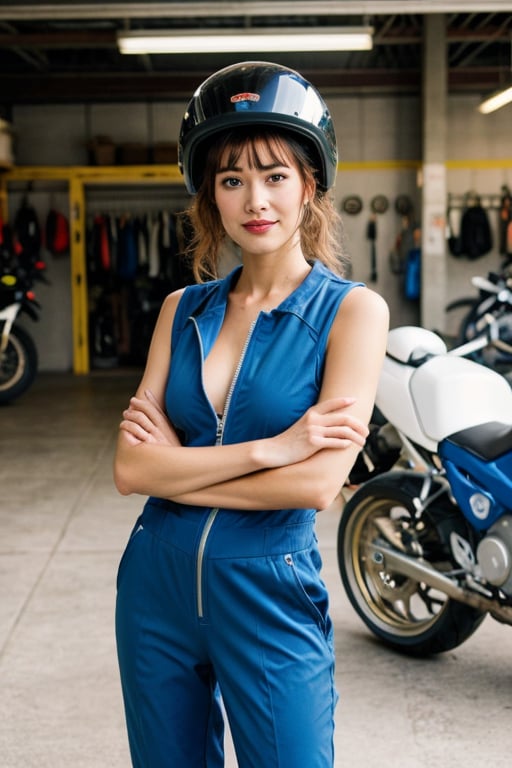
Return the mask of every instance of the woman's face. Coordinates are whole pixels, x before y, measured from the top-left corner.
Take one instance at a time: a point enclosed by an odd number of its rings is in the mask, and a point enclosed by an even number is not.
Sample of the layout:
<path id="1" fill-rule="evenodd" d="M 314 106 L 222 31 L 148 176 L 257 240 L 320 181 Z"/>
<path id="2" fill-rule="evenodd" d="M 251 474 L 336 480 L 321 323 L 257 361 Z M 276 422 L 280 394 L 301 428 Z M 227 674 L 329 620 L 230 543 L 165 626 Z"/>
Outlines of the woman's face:
<path id="1" fill-rule="evenodd" d="M 244 145 L 236 160 L 229 161 L 230 150 L 225 151 L 215 178 L 215 202 L 225 231 L 240 247 L 243 254 L 261 255 L 281 252 L 300 245 L 299 227 L 303 214 L 304 205 L 311 196 L 307 191 L 296 161 L 290 151 L 271 146 L 261 139 Z"/>

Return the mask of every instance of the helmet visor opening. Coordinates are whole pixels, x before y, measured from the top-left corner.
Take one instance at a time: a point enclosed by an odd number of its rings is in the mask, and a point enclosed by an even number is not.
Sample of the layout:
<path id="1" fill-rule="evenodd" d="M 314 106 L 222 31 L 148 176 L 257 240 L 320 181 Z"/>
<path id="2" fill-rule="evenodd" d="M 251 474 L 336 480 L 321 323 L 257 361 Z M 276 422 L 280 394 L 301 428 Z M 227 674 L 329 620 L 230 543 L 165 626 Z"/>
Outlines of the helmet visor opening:
<path id="1" fill-rule="evenodd" d="M 269 158 L 273 164 L 286 166 L 292 164 L 297 167 L 303 178 L 304 182 L 316 181 L 317 172 L 310 148 L 305 142 L 299 140 L 289 132 L 273 128 L 244 126 L 223 133 L 218 139 L 209 145 L 204 165 L 204 175 L 201 183 L 211 184 L 212 192 L 215 175 L 221 171 L 236 168 L 243 152 L 246 150 L 250 169 L 264 170 L 267 166 Z"/>

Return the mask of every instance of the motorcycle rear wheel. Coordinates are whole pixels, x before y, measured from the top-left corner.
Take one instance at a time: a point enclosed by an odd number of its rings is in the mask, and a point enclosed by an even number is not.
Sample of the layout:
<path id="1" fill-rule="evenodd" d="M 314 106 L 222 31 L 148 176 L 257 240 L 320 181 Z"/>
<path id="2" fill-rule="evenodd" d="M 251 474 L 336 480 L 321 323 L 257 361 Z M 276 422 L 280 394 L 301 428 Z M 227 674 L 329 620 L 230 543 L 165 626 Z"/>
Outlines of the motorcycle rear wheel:
<path id="1" fill-rule="evenodd" d="M 415 521 L 415 500 L 423 484 L 423 475 L 407 472 L 388 472 L 363 484 L 345 505 L 338 529 L 338 565 L 346 593 L 352 605 L 368 628 L 380 639 L 395 650 L 414 656 L 424 656 L 444 652 L 459 646 L 476 631 L 486 614 L 457 602 L 425 584 L 386 568 L 373 559 L 369 544 L 383 538 L 382 525 L 386 525 L 388 546 L 390 530 L 408 549 L 414 541 L 421 545 L 424 557 L 439 570 L 445 571 L 458 567 L 452 561 L 448 545 L 449 534 L 452 529 L 467 537 L 466 525 L 460 513 L 443 494 Z"/>
<path id="2" fill-rule="evenodd" d="M 13 325 L 5 352 L 0 357 L 0 404 L 5 404 L 19 397 L 30 387 L 34 380 L 37 372 L 38 362 L 37 350 L 31 337 L 20 325 Z"/>

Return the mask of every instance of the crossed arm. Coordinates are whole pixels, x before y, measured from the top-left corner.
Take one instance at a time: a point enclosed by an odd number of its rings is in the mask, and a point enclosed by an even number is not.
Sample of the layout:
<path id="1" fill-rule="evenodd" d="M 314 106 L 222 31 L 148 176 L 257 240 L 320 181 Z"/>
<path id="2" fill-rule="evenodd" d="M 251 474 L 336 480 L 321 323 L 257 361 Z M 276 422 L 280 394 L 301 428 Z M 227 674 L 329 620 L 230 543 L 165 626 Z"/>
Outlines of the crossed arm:
<path id="1" fill-rule="evenodd" d="M 165 302 L 155 331 L 142 381 L 121 422 L 114 466 L 115 482 L 120 492 L 159 496 L 187 504 L 251 510 L 302 507 L 325 508 L 338 493 L 364 443 L 385 347 L 388 317 L 386 305 L 378 295 L 364 288 L 355 288 L 343 301 L 330 334 L 323 384 L 319 401 L 288 429 L 275 437 L 232 445 L 190 448 L 181 446 L 174 430 L 163 412 L 164 389 L 169 365 L 169 334 L 179 295 L 174 293 Z"/>

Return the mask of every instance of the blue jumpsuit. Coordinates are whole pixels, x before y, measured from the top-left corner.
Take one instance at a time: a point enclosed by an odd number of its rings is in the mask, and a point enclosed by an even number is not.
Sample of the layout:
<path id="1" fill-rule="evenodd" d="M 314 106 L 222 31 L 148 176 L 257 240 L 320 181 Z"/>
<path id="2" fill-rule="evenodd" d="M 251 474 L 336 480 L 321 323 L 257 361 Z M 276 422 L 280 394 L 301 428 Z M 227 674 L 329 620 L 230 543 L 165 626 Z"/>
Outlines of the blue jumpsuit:
<path id="1" fill-rule="evenodd" d="M 226 710 L 240 768 L 331 768 L 333 764 L 333 737 L 335 704 L 333 639 L 326 588 L 319 575 L 321 562 L 314 530 L 315 509 L 245 511 L 187 506 L 149 497 L 130 538 L 119 567 L 116 624 L 118 652 L 132 762 L 136 768 L 218 768 L 223 765 L 222 734 L 222 703 Z M 303 283 L 274 310 L 260 313 L 251 329 L 220 420 L 202 386 L 202 366 L 222 326 L 229 291 L 237 279 L 240 267 L 223 279 L 187 288 L 179 303 L 172 329 L 172 356 L 166 395 L 166 409 L 185 446 L 199 446 L 239 442 L 272 436 L 288 428 L 319 398 L 328 334 L 341 301 L 355 283 L 337 277 L 317 261 Z"/>

